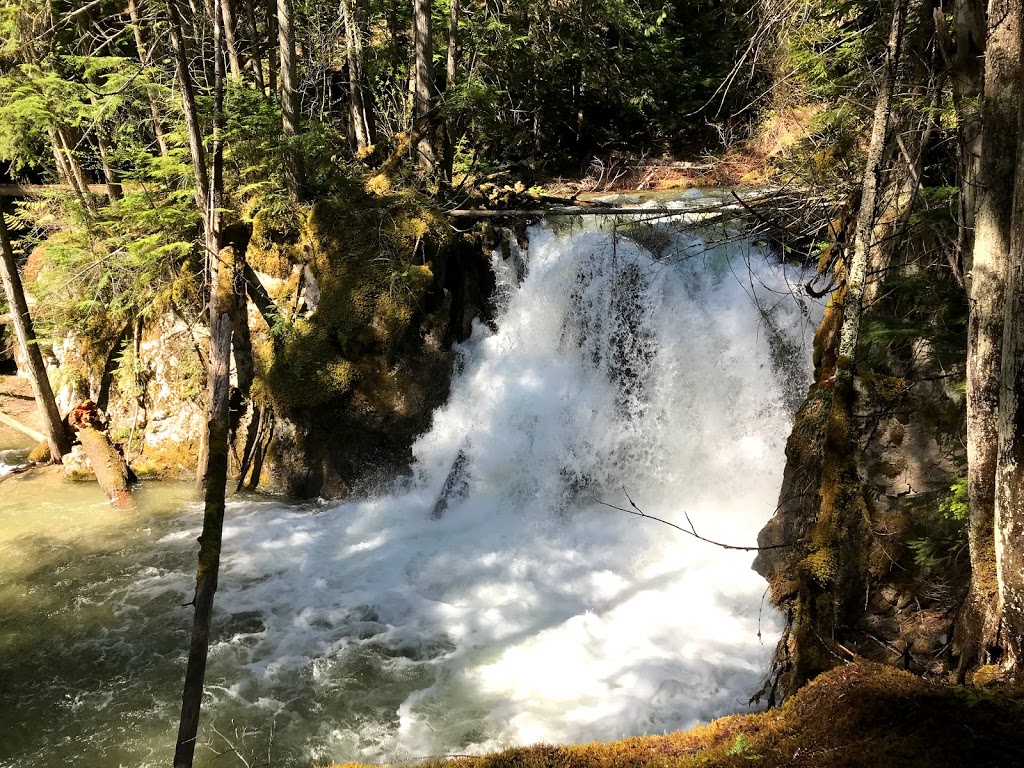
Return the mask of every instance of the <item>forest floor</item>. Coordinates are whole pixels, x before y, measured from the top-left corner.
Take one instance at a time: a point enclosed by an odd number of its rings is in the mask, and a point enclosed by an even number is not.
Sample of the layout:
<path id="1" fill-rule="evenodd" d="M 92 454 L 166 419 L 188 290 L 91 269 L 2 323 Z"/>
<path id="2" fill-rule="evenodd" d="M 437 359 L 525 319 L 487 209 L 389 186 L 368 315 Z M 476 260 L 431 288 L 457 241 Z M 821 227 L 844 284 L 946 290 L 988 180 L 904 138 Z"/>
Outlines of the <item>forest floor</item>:
<path id="1" fill-rule="evenodd" d="M 569 746 L 539 746 L 516 748 L 489 755 L 453 758 L 422 763 L 421 768 L 574 768 L 806 768 L 967 768 L 1010 768 L 1024 765 L 1024 742 L 1018 729 L 1024 715 L 1024 688 L 987 689 L 952 686 L 927 681 L 891 667 L 860 661 L 836 668 L 812 681 L 780 708 L 753 715 L 726 717 L 688 731 L 656 736 L 641 736 L 614 742 Z M 358 768 L 356 763 L 334 768 Z"/>

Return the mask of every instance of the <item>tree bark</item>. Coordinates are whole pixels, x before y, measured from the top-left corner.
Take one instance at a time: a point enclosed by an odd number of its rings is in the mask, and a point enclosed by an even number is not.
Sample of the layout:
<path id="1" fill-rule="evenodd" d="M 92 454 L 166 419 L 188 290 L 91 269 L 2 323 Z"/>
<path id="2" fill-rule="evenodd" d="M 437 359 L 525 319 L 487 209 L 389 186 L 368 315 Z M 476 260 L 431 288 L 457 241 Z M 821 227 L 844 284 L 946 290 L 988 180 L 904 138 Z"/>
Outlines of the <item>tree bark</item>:
<path id="1" fill-rule="evenodd" d="M 954 106 L 957 114 L 960 163 L 960 217 L 958 239 L 964 274 L 970 274 L 973 257 L 975 218 L 977 206 L 977 180 L 980 168 L 982 127 L 979 106 L 984 87 L 985 11 L 983 0 L 956 0 L 954 7 L 954 54 L 952 64 L 952 91 Z"/>
<path id="2" fill-rule="evenodd" d="M 458 50 L 458 31 L 460 10 L 459 0 L 449 0 L 449 9 L 445 88 L 447 94 L 455 89 L 457 82 Z M 457 132 L 454 114 L 447 119 L 444 128 L 444 139 L 442 177 L 447 183 L 452 184 L 455 147 Z"/>
<path id="3" fill-rule="evenodd" d="M 997 580 L 995 541 L 995 495 L 1005 294 L 1013 218 L 1013 198 L 1018 139 L 1018 107 L 1021 96 L 1021 35 L 1024 10 L 1018 0 L 990 0 L 982 126 L 982 141 L 972 269 L 970 275 L 970 307 L 967 360 L 967 428 L 969 539 L 972 574 L 970 592 L 958 622 L 961 677 L 974 663 L 988 664 L 999 656 L 999 592 Z"/>
<path id="4" fill-rule="evenodd" d="M 237 27 L 236 15 L 231 0 L 221 0 L 220 4 L 221 10 L 221 19 L 223 23 L 223 31 L 230 67 L 231 79 L 236 82 L 240 82 L 242 78 L 242 67 L 240 54 L 235 35 Z"/>
<path id="5" fill-rule="evenodd" d="M 164 131 L 158 102 L 153 89 L 147 87 L 146 91 L 151 117 L 154 134 L 161 156 L 168 157 L 169 149 Z M 141 21 L 135 0 L 128 0 L 128 8 L 140 64 L 145 64 L 145 43 L 142 33 Z"/>
<path id="6" fill-rule="evenodd" d="M 110 141 L 108 132 L 102 120 L 97 119 L 96 132 L 96 137 L 99 155 L 106 185 L 108 198 L 111 202 L 122 199 L 123 193 L 120 181 L 120 177 L 110 158 Z M 95 108 L 99 109 L 99 100 L 91 94 L 91 100 Z"/>
<path id="7" fill-rule="evenodd" d="M 262 60 L 262 47 L 260 43 L 260 36 L 254 7 L 253 0 L 244 0 L 244 8 L 246 16 L 247 32 L 249 37 L 248 60 L 251 67 L 255 84 L 257 88 L 261 93 L 265 92 L 265 84 Z"/>
<path id="8" fill-rule="evenodd" d="M 86 401 L 73 409 L 68 419 L 88 459 L 100 487 L 114 506 L 123 509 L 131 509 L 135 506 L 129 490 L 130 474 L 126 461 L 120 452 L 111 441 L 103 426 L 98 407 L 92 401 Z"/>
<path id="9" fill-rule="evenodd" d="M 268 52 L 267 67 L 267 77 L 268 95 L 274 99 L 278 98 L 278 80 L 276 63 L 280 57 L 274 54 L 277 50 L 279 33 L 277 21 L 277 11 L 276 0 L 265 0 L 267 15 L 267 26 L 266 47 Z"/>
<path id="10" fill-rule="evenodd" d="M 3 212 L 0 210 L 0 242 L 2 279 L 13 325 L 24 357 L 28 364 L 27 374 L 30 380 L 37 405 L 42 416 L 51 458 L 54 462 L 70 451 L 70 442 L 65 431 L 54 397 L 39 348 L 36 342 L 33 326 Z"/>
<path id="11" fill-rule="evenodd" d="M 84 172 L 67 136 L 67 130 L 61 127 L 56 127 L 56 134 L 67 171 L 77 190 L 80 198 L 88 211 L 95 212 L 95 202 L 90 191 Z"/>
<path id="12" fill-rule="evenodd" d="M 294 202 L 301 202 L 303 198 L 303 178 L 302 159 L 294 141 L 299 132 L 300 123 L 299 104 L 297 88 L 297 73 L 294 18 L 294 8 L 292 0 L 277 0 L 278 46 L 279 50 L 282 118 L 282 135 L 286 145 L 284 151 L 284 180 L 290 199 Z"/>
<path id="13" fill-rule="evenodd" d="M 340 0 L 340 7 L 346 35 L 346 51 L 350 90 L 349 113 L 352 138 L 357 149 L 362 150 L 375 143 L 375 120 L 366 75 L 366 57 L 363 42 L 367 32 L 365 28 L 366 11 L 361 5 L 360 0 Z"/>
<path id="14" fill-rule="evenodd" d="M 882 75 L 874 113 L 872 131 L 862 185 L 861 201 L 855 231 L 854 253 L 848 268 L 843 299 L 843 320 L 840 333 L 837 367 L 837 377 L 842 385 L 852 380 L 859 334 L 868 262 L 872 251 L 880 183 L 887 152 L 893 94 L 904 27 L 906 20 L 908 0 L 898 0 L 894 13 Z"/>
<path id="15" fill-rule="evenodd" d="M 1004 656 L 999 660 L 1012 676 L 1019 677 L 1024 670 L 1024 168 L 1019 163 L 1016 172 L 1012 234 L 1005 302 L 998 429 L 998 452 L 995 501 L 994 542 L 1000 611 L 1000 627 Z M 1024 146 L 1019 145 L 1024 135 L 1024 97 L 1019 111 L 1018 157 L 1024 157 Z"/>
<path id="16" fill-rule="evenodd" d="M 91 202 L 88 188 L 82 189 L 79 184 L 79 180 L 74 174 L 68 162 L 56 129 L 51 128 L 48 132 L 52 150 L 59 179 L 65 184 L 72 189 L 84 208 L 91 211 Z"/>
<path id="17" fill-rule="evenodd" d="M 414 22 L 413 124 L 424 118 L 431 112 L 434 92 L 432 56 L 431 7 L 429 0 L 413 0 Z M 431 171 L 436 163 L 435 134 L 434 125 L 428 125 L 415 146 L 419 166 L 425 171 Z"/>
<path id="18" fill-rule="evenodd" d="M 223 157 L 221 132 L 223 115 L 224 75 L 223 39 L 219 9 L 212 15 L 214 26 L 214 102 L 212 126 L 213 171 L 207 212 L 206 245 L 209 256 L 210 294 L 210 339 L 205 460 L 200 467 L 199 476 L 205 487 L 205 505 L 203 531 L 200 537 L 192 633 L 183 691 L 181 716 L 174 759 L 174 768 L 191 768 L 193 760 L 202 699 L 214 596 L 217 587 L 224 515 L 228 465 L 229 406 L 232 319 L 235 313 L 235 252 L 231 246 L 220 250 L 221 230 L 221 202 L 223 186 Z"/>
<path id="19" fill-rule="evenodd" d="M 195 195 L 198 208 L 202 211 L 205 219 L 208 208 L 208 199 L 209 178 L 207 170 L 205 149 L 203 144 L 191 72 L 189 68 L 189 56 L 182 30 L 182 22 L 175 0 L 169 0 L 168 5 L 170 23 L 169 28 L 171 46 L 175 61 L 176 76 L 181 94 L 183 111 L 188 138 L 196 187 Z"/>

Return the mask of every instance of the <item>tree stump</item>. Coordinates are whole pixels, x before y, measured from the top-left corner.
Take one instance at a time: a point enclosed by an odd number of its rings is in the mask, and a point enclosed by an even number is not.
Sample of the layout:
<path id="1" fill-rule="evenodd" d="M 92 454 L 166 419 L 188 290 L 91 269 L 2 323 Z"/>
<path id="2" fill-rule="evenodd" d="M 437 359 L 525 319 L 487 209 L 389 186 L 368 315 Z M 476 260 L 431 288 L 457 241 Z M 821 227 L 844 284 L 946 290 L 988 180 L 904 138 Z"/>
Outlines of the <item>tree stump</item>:
<path id="1" fill-rule="evenodd" d="M 135 506 L 129 490 L 129 471 L 126 461 L 117 448 L 110 440 L 105 430 L 100 411 L 92 401 L 85 401 L 71 411 L 68 420 L 87 456 L 101 488 L 115 507 L 129 509 Z"/>

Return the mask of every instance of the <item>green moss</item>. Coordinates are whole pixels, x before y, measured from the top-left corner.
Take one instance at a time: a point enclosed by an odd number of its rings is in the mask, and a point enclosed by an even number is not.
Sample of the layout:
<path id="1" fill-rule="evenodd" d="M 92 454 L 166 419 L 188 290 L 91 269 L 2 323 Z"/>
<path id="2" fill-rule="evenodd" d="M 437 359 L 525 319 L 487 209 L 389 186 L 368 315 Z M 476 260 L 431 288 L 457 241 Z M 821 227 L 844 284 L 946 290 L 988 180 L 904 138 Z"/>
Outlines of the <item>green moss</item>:
<path id="1" fill-rule="evenodd" d="M 178 479 L 190 479 L 194 477 L 198 459 L 198 437 L 195 442 L 191 441 L 178 442 L 168 441 L 157 446 L 145 446 L 142 455 L 131 461 L 131 468 L 139 478 Z"/>
<path id="2" fill-rule="evenodd" d="M 449 242 L 449 228 L 441 215 L 410 194 L 374 200 L 352 185 L 334 196 L 319 199 L 299 222 L 297 244 L 321 294 L 314 312 L 304 317 L 293 317 L 273 347 L 260 350 L 271 396 L 280 404 L 294 408 L 319 406 L 352 395 L 369 372 L 387 363 L 414 326 L 427 316 L 427 297 L 436 287 L 434 260 L 440 258 Z"/>
<path id="3" fill-rule="evenodd" d="M 252 234 L 246 254 L 247 260 L 254 269 L 278 279 L 287 279 L 292 271 L 293 264 L 302 262 L 303 250 L 300 243 L 301 217 L 300 211 L 293 209 L 282 211 L 271 209 L 264 209 L 256 212 L 252 220 Z"/>

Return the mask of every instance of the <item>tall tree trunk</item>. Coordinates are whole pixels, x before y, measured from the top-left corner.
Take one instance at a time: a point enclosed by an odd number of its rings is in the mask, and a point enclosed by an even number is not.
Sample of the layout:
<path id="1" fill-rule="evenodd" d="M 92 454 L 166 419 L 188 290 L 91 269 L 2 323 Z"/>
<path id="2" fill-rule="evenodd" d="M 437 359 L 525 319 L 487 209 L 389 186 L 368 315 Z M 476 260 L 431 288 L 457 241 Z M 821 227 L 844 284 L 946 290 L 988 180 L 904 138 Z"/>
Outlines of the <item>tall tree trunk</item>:
<path id="1" fill-rule="evenodd" d="M 294 16 L 294 8 L 292 0 L 277 0 L 278 46 L 279 50 L 282 117 L 282 135 L 286 145 L 284 153 L 284 179 L 289 196 L 293 202 L 300 202 L 303 198 L 303 176 L 302 159 L 294 141 L 299 132 L 300 120 L 298 92 Z"/>
<path id="2" fill-rule="evenodd" d="M 843 302 L 843 320 L 841 328 L 837 366 L 837 378 L 840 384 L 847 384 L 852 380 L 857 347 L 868 263 L 872 251 L 880 184 L 887 153 L 893 94 L 903 33 L 907 14 L 908 0 L 898 0 L 894 13 L 882 75 L 874 113 L 872 131 L 862 185 L 861 201 L 855 231 L 854 252 L 847 272 Z"/>
<path id="3" fill-rule="evenodd" d="M 244 8 L 246 16 L 247 32 L 249 38 L 248 59 L 256 86 L 261 93 L 265 91 L 265 81 L 263 72 L 261 40 L 254 7 L 253 0 L 244 0 Z"/>
<path id="4" fill-rule="evenodd" d="M 70 442 L 65 431 L 48 378 L 40 350 L 37 344 L 31 319 L 3 212 L 0 210 L 0 249 L 2 257 L 0 261 L 2 282 L 10 310 L 10 315 L 22 353 L 28 365 L 27 373 L 31 383 L 37 406 L 42 416 L 51 458 L 54 462 L 70 451 Z"/>
<path id="5" fill-rule="evenodd" d="M 68 163 L 66 155 L 56 129 L 50 128 L 48 133 L 59 179 L 73 190 L 82 205 L 87 209 L 91 209 L 91 202 L 88 189 L 82 188 L 76 176 Z"/>
<path id="6" fill-rule="evenodd" d="M 147 87 L 146 91 L 152 122 L 152 126 L 157 144 L 162 157 L 168 157 L 169 150 L 162 124 L 162 119 L 156 94 L 153 88 Z M 128 8 L 140 64 L 146 64 L 145 44 L 140 18 L 135 0 L 128 0 Z"/>
<path id="7" fill-rule="evenodd" d="M 242 78 L 242 67 L 240 54 L 236 39 L 237 19 L 231 0 L 221 0 L 220 4 L 221 10 L 221 19 L 223 23 L 223 31 L 230 67 L 231 79 L 236 82 L 240 82 Z"/>
<path id="8" fill-rule="evenodd" d="M 191 768 L 193 760 L 199 720 L 207 659 L 213 602 L 218 580 L 228 466 L 229 401 L 232 324 L 237 299 L 234 288 L 237 266 L 233 247 L 221 248 L 221 201 L 223 189 L 223 157 L 221 133 L 223 116 L 224 68 L 223 43 L 219 7 L 212 16 L 214 29 L 214 98 L 212 136 L 213 171 L 207 211 L 206 246 L 210 261 L 210 340 L 207 413 L 207 460 L 201 470 L 205 483 L 205 505 L 203 531 L 200 538 L 192 633 L 183 691 L 181 716 L 174 759 L 174 768 Z"/>
<path id="9" fill-rule="evenodd" d="M 111 160 L 110 136 L 103 120 L 97 118 L 96 127 L 96 138 L 101 165 L 107 190 L 107 194 L 110 201 L 116 201 L 122 199 L 123 193 L 119 175 Z M 93 106 L 98 110 L 100 106 L 99 101 L 95 95 L 89 95 Z"/>
<path id="10" fill-rule="evenodd" d="M 957 114 L 960 169 L 960 216 L 958 241 L 965 275 L 970 273 L 973 256 L 975 221 L 977 206 L 977 183 L 981 159 L 982 122 L 979 106 L 984 87 L 985 11 L 983 0 L 956 0 L 954 7 L 954 53 L 952 63 L 952 91 L 954 106 Z"/>
<path id="11" fill-rule="evenodd" d="M 995 494 L 1005 293 L 1013 219 L 1013 199 L 1018 139 L 1018 108 L 1022 91 L 1021 79 L 1022 27 L 1024 8 L 1018 0 L 990 0 L 982 125 L 982 144 L 971 280 L 967 362 L 967 425 L 969 540 L 972 573 L 970 591 L 958 623 L 961 677 L 972 664 L 992 662 L 999 654 L 999 594 L 996 569 L 995 532 Z"/>
<path id="12" fill-rule="evenodd" d="M 349 108 L 351 132 L 356 148 L 361 150 L 375 143 L 375 120 L 366 75 L 366 58 L 364 46 L 366 11 L 359 0 L 340 0 L 340 7 L 346 35 L 346 52 L 349 77 L 349 85 L 350 95 Z"/>
<path id="13" fill-rule="evenodd" d="M 265 0 L 267 15 L 267 29 L 266 48 L 268 52 L 267 65 L 267 83 L 269 96 L 273 99 L 278 98 L 278 87 L 277 64 L 279 60 L 279 55 L 275 55 L 277 51 L 279 33 L 277 19 L 277 0 Z"/>
<path id="14" fill-rule="evenodd" d="M 1001 637 L 1004 654 L 1000 661 L 1013 676 L 1019 678 L 1024 669 L 1024 167 L 1018 162 L 1016 173 L 1013 220 L 1005 303 L 998 430 L 998 453 L 995 502 L 994 539 L 999 596 Z M 1024 157 L 1024 101 L 1022 97 L 1019 112 L 1018 158 Z"/>
<path id="15" fill-rule="evenodd" d="M 430 0 L 413 0 L 414 20 L 414 62 L 413 85 L 413 124 L 420 123 L 431 112 L 434 92 L 432 56 L 431 7 Z M 436 162 L 435 131 L 432 125 L 426 125 L 416 146 L 417 157 L 420 167 L 426 171 L 432 170 Z"/>
<path id="16" fill-rule="evenodd" d="M 458 52 L 459 0 L 449 0 L 449 11 L 447 45 L 445 89 L 448 94 L 456 88 L 457 80 Z M 444 139 L 442 177 L 448 184 L 452 182 L 455 147 L 457 132 L 454 115 L 449 117 L 444 126 Z"/>
<path id="17" fill-rule="evenodd" d="M 800 579 L 790 632 L 791 669 L 786 673 L 785 689 L 793 690 L 829 666 L 827 660 L 836 654 L 830 643 L 838 624 L 844 621 L 863 583 L 857 567 L 870 528 L 857 470 L 855 434 L 851 428 L 855 392 L 853 379 L 864 291 L 878 213 L 880 178 L 886 159 L 893 96 L 909 0 L 897 0 L 893 13 L 886 57 L 883 64 L 862 186 L 861 205 L 857 221 L 853 256 L 848 268 L 842 299 L 842 320 L 836 371 L 824 432 L 818 515 L 808 535 L 812 550 L 799 568 L 804 574 Z"/>
<path id="18" fill-rule="evenodd" d="M 203 143 L 194 93 L 193 80 L 189 66 L 189 56 L 182 30 L 182 21 L 175 0 L 169 0 L 168 5 L 170 23 L 169 27 L 171 47 L 174 55 L 176 75 L 181 93 L 183 111 L 188 138 L 196 187 L 195 195 L 198 208 L 203 214 L 205 223 L 208 204 L 209 179 L 206 162 L 206 155 Z"/>

